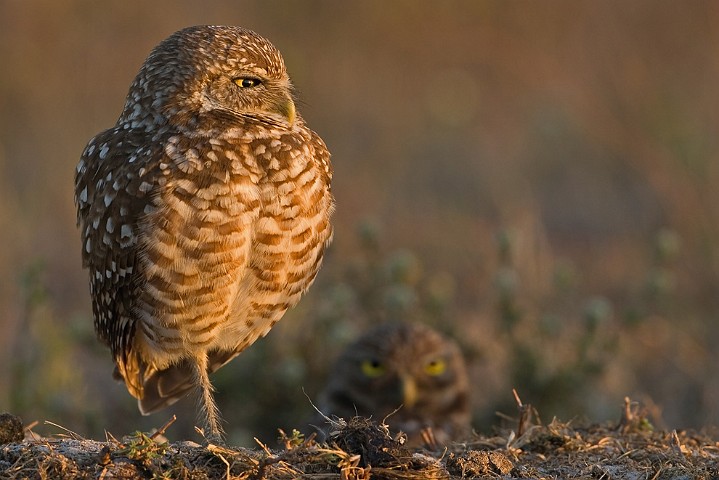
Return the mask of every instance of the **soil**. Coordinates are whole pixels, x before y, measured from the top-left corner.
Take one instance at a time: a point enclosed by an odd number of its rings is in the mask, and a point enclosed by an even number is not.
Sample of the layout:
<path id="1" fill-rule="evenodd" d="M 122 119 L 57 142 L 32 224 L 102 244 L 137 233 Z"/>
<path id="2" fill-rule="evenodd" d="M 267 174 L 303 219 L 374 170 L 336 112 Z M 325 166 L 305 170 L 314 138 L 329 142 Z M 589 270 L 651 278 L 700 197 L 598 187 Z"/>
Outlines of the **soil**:
<path id="1" fill-rule="evenodd" d="M 709 435 L 690 431 L 656 431 L 628 399 L 620 420 L 613 425 L 596 425 L 577 427 L 556 420 L 547 425 L 537 424 L 530 406 L 523 406 L 514 427 L 492 436 L 473 435 L 468 441 L 445 447 L 433 445 L 431 431 L 427 431 L 427 447 L 421 450 L 405 448 L 401 434 L 393 436 L 386 427 L 362 418 L 332 422 L 333 430 L 326 443 L 319 443 L 296 432 L 281 435 L 280 449 L 272 449 L 260 444 L 257 449 L 234 448 L 185 442 L 166 443 L 162 436 L 168 425 L 151 435 L 138 432 L 118 440 L 109 435 L 105 441 L 83 439 L 71 433 L 53 438 L 38 438 L 26 427 L 22 441 L 18 437 L 18 419 L 11 415 L 0 415 L 0 478 L 21 479 L 130 478 L 227 479 L 295 479 L 326 480 L 499 478 L 504 479 L 626 479 L 630 480 L 719 479 L 719 443 Z"/>

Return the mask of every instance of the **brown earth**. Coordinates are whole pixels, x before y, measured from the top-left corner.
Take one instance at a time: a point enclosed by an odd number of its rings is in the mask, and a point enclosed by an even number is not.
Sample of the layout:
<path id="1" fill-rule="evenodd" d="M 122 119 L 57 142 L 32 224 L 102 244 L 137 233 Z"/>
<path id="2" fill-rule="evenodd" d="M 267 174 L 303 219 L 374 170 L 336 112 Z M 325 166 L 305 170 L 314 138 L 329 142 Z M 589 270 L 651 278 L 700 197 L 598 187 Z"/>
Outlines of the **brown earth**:
<path id="1" fill-rule="evenodd" d="M 556 420 L 547 425 L 531 423 L 531 406 L 522 406 L 514 429 L 507 429 L 494 436 L 474 435 L 469 441 L 446 448 L 431 445 L 431 432 L 427 432 L 427 449 L 411 450 L 403 446 L 401 436 L 393 437 L 385 427 L 360 418 L 333 423 L 334 429 L 326 443 L 321 444 L 296 432 L 291 435 L 281 433 L 280 448 L 272 449 L 260 444 L 257 449 L 233 448 L 212 445 L 204 446 L 191 442 L 162 443 L 162 434 L 169 425 L 152 435 L 140 433 L 117 440 L 109 434 L 106 441 L 87 440 L 71 434 L 49 438 L 38 438 L 26 427 L 23 441 L 18 441 L 17 417 L 3 415 L 0 421 L 0 477 L 9 479 L 142 478 L 211 479 L 217 478 L 278 480 L 299 478 L 315 480 L 336 479 L 349 480 L 392 479 L 528 478 L 539 479 L 719 479 L 719 443 L 709 435 L 690 431 L 656 431 L 628 400 L 617 424 L 577 427 Z"/>

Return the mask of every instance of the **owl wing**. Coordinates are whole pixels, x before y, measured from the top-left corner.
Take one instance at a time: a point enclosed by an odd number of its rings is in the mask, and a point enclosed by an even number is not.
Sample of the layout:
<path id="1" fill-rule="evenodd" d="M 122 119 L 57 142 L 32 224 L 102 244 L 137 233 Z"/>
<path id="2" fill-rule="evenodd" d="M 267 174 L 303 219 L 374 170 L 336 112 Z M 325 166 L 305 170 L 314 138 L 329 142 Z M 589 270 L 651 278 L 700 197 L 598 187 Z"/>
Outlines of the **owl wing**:
<path id="1" fill-rule="evenodd" d="M 331 182 L 333 174 L 332 166 L 330 160 L 331 155 L 326 145 L 319 135 L 312 130 L 309 130 L 311 136 L 310 141 L 316 161 L 319 166 L 323 179 L 329 190 L 331 190 Z M 333 203 L 329 208 L 330 212 L 334 209 Z"/>
<path id="2" fill-rule="evenodd" d="M 88 143 L 77 166 L 75 180 L 75 200 L 77 207 L 77 219 L 81 232 L 83 266 L 89 269 L 92 306 L 95 329 L 99 338 L 110 347 L 117 368 L 116 373 L 124 379 L 130 392 L 135 396 L 141 395 L 142 387 L 133 380 L 138 377 L 128 372 L 145 368 L 132 353 L 131 349 L 136 327 L 133 305 L 138 294 L 140 280 L 137 271 L 138 222 L 150 200 L 151 186 L 143 177 L 154 167 L 149 159 L 162 157 L 155 147 L 145 148 L 145 135 L 141 132 L 114 128 L 101 133 Z"/>

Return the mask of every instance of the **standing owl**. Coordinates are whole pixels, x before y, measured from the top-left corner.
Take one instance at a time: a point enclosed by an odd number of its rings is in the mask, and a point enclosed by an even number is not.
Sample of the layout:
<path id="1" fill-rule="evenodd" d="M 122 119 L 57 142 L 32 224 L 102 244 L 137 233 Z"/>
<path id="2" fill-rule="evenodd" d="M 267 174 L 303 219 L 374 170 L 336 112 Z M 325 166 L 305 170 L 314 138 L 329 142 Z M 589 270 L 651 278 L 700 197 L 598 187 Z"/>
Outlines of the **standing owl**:
<path id="1" fill-rule="evenodd" d="M 299 300 L 315 278 L 333 231 L 329 222 L 332 211 L 330 154 L 320 137 L 309 129 L 295 109 L 290 81 L 281 54 L 269 41 L 248 29 L 225 26 L 196 26 L 181 30 L 160 43 L 150 54 L 132 84 L 116 126 L 91 138 L 76 169 L 75 197 L 82 240 L 83 264 L 89 271 L 94 323 L 99 338 L 109 346 L 116 366 L 115 377 L 123 379 L 130 394 L 137 398 L 140 411 L 145 415 L 172 404 L 196 386 L 200 388 L 207 439 L 222 442 L 222 429 L 208 376 L 262 336 Z"/>
<path id="2" fill-rule="evenodd" d="M 428 429 L 432 432 L 437 443 L 446 444 L 470 432 L 469 384 L 463 357 L 457 345 L 430 328 L 421 324 L 389 323 L 375 327 L 349 346 L 340 356 L 331 370 L 327 384 L 320 396 L 318 409 L 325 415 L 348 419 L 355 416 L 371 417 L 376 421 L 385 421 L 393 432 L 401 431 L 407 434 L 408 444 L 415 446 L 423 443 L 422 432 Z"/>

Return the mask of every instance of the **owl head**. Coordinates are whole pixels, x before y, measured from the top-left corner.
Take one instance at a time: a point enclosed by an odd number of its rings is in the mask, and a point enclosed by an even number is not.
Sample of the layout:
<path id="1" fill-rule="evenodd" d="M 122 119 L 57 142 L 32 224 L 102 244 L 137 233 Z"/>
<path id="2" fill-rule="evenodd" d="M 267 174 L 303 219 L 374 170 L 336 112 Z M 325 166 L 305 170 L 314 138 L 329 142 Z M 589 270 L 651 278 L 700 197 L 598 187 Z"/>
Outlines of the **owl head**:
<path id="1" fill-rule="evenodd" d="M 291 127 L 296 117 L 291 85 L 281 53 L 268 40 L 252 31 L 239 27 L 217 26 L 194 26 L 180 30 L 163 41 L 151 52 L 131 86 L 120 120 L 132 128 L 156 129 L 166 125 L 195 132 L 199 129 L 226 130 L 238 126 L 247 128 L 248 124 L 276 128 Z"/>
<path id="2" fill-rule="evenodd" d="M 438 440 L 444 443 L 468 430 L 470 413 L 468 380 L 464 361 L 457 344 L 423 324 L 389 323 L 372 329 L 347 348 L 340 356 L 331 371 L 327 386 L 320 397 L 320 409 L 325 414 L 348 418 L 356 415 L 370 417 L 377 421 L 385 421 L 391 429 L 407 433 L 411 445 L 420 443 L 421 430 L 431 428 Z"/>

